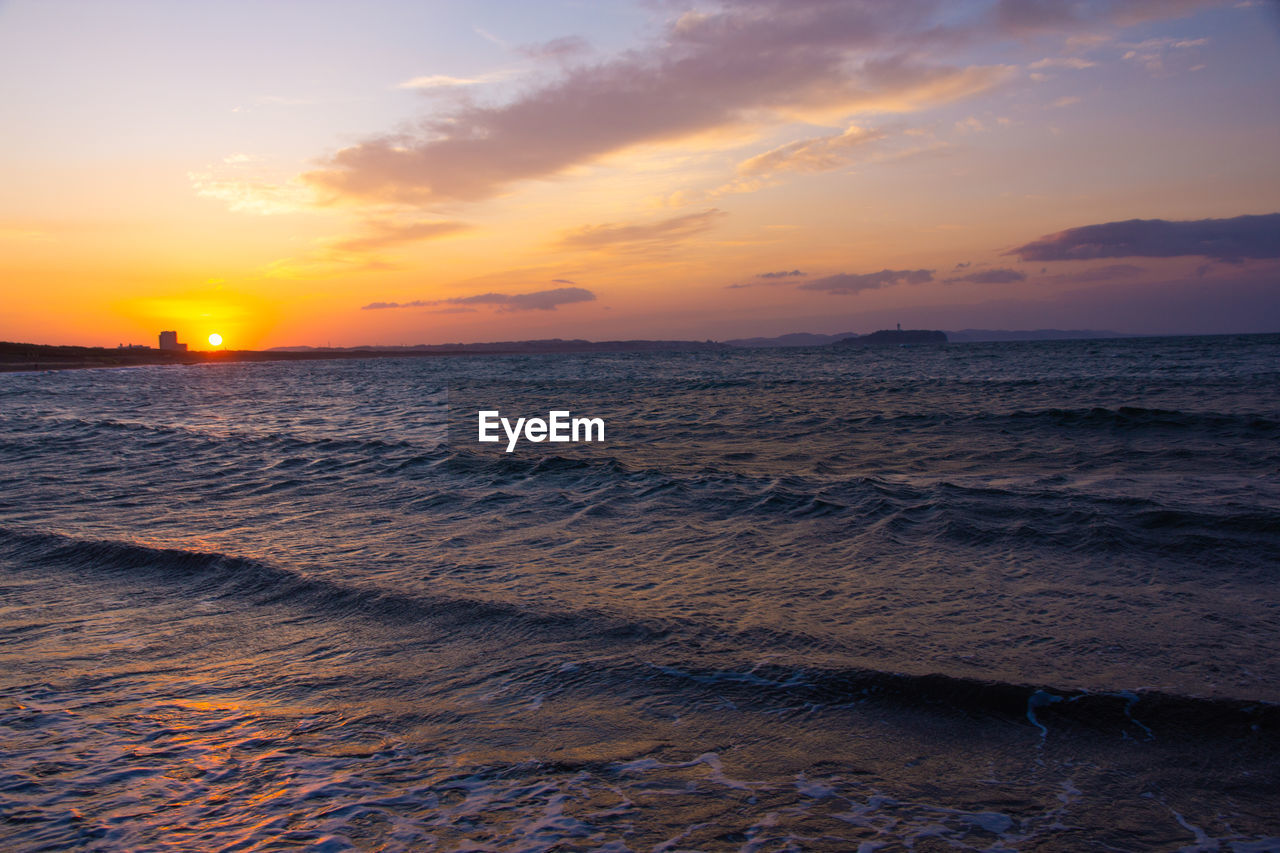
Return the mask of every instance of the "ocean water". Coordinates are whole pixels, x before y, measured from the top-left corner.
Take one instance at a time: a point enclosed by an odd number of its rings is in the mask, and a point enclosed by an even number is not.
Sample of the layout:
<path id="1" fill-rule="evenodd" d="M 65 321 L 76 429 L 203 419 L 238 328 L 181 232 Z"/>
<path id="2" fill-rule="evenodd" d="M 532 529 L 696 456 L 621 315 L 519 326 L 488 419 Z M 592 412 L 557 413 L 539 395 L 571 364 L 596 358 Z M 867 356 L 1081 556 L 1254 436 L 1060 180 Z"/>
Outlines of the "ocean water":
<path id="1" fill-rule="evenodd" d="M 954 345 L 923 347 L 321 361 L 0 374 L 0 848 L 135 850 L 1280 850 L 1280 335 Z M 562 408 L 606 421 L 604 442 L 481 446 L 475 439 L 478 408 L 524 417 Z"/>

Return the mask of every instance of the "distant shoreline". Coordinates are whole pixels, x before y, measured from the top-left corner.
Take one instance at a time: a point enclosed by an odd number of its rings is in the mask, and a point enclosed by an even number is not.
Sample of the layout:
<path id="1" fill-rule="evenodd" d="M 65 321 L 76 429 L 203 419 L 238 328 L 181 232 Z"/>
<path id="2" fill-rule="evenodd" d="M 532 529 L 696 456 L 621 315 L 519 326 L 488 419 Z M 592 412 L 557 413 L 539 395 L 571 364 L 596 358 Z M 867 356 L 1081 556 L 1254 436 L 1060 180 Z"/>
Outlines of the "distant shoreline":
<path id="1" fill-rule="evenodd" d="M 708 342 L 664 341 L 527 341 L 489 344 L 440 345 L 404 348 L 309 349 L 186 351 L 152 349 L 89 347 L 0 342 L 0 372 L 42 372 L 50 370 L 234 363 L 433 357 L 439 356 L 668 351 L 728 350 L 729 346 Z"/>
<path id="2" fill-rule="evenodd" d="M 646 340 L 592 342 L 583 340 L 549 340 L 375 348 L 286 348 L 267 350 L 174 351 L 170 350 L 70 346 L 6 342 L 0 342 L 0 373 L 174 365 L 280 362 L 454 356 L 611 353 L 622 352 L 741 352 L 753 349 L 791 348 L 774 344 L 745 345 L 739 342 L 652 341 Z M 1084 340 L 1130 340 L 1142 338 L 1229 337 L 1280 334 L 1273 333 L 1222 333 L 1203 335 L 1111 335 L 1095 338 L 1057 338 L 990 340 L 951 339 L 947 345 L 994 343 L 1049 343 Z M 826 349 L 832 343 L 806 345 Z M 853 348 L 847 345 L 833 348 L 846 351 Z M 868 335 L 867 345 L 873 343 L 874 335 Z"/>
<path id="3" fill-rule="evenodd" d="M 125 350 L 102 348 L 0 343 L 0 372 L 39 372 L 59 370 L 177 365 L 188 365 L 360 359 L 365 358 L 445 356 L 469 354 L 464 352 L 340 351 L 298 352 L 248 351 L 195 351 Z"/>

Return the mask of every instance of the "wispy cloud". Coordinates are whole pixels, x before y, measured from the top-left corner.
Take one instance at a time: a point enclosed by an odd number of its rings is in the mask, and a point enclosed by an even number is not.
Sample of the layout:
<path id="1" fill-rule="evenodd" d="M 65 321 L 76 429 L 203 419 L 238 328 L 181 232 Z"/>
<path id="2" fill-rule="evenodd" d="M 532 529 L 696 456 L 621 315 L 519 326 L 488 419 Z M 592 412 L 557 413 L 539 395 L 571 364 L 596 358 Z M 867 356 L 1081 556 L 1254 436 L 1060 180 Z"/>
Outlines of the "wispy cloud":
<path id="1" fill-rule="evenodd" d="M 1194 48 L 1203 46 L 1209 42 L 1207 38 L 1187 39 L 1157 38 L 1135 43 L 1123 43 L 1119 46 L 1126 50 L 1122 55 L 1122 59 L 1139 64 L 1152 74 L 1159 77 L 1167 72 L 1166 63 L 1176 57 L 1189 55 L 1181 52 Z"/>
<path id="2" fill-rule="evenodd" d="M 270 175 L 267 168 L 246 154 L 232 154 L 219 163 L 210 165 L 199 171 L 188 172 L 187 176 L 197 196 L 221 200 L 233 211 L 263 215 L 294 213 L 314 205 L 315 191 L 297 179 Z"/>
<path id="3" fill-rule="evenodd" d="M 1201 256 L 1224 261 L 1280 257 L 1280 212 L 1266 215 L 1248 215 L 1225 219 L 1208 219 L 1187 221 L 1145 220 L 1137 219 L 1079 227 L 1052 234 L 1008 251 L 1024 261 L 1090 260 L 1104 258 Z"/>
<path id="4" fill-rule="evenodd" d="M 446 220 L 428 221 L 374 221 L 366 221 L 361 232 L 350 236 L 316 241 L 310 250 L 295 256 L 274 261 L 264 271 L 268 276 L 281 278 L 321 277 L 356 271 L 367 272 L 383 272 L 400 270 L 402 266 L 381 256 L 381 251 L 419 242 L 444 238 L 468 231 L 473 227 L 466 223 Z"/>
<path id="5" fill-rule="evenodd" d="M 563 62 L 578 58 L 591 52 L 591 45 L 584 39 L 577 36 L 568 36 L 554 39 L 541 43 L 526 45 L 517 48 L 518 52 L 533 59 Z"/>
<path id="6" fill-rule="evenodd" d="M 402 89 L 422 89 L 445 88 L 474 85 L 484 81 L 480 78 L 464 78 L 445 75 L 426 75 L 413 77 L 396 84 L 395 88 Z"/>
<path id="7" fill-rule="evenodd" d="M 472 30 L 484 39 L 497 46 L 505 48 L 511 47 L 507 41 L 479 26 L 473 26 Z"/>
<path id="8" fill-rule="evenodd" d="M 738 165 L 738 174 L 748 177 L 758 177 L 771 175 L 784 171 L 813 172 L 827 171 L 845 166 L 851 162 L 855 151 L 885 137 L 883 132 L 854 126 L 838 134 L 799 140 L 755 156 Z"/>
<path id="9" fill-rule="evenodd" d="M 330 247 L 338 252 L 365 253 L 388 247 L 442 237 L 468 230 L 472 227 L 465 223 L 452 221 L 421 221 L 407 223 L 385 222 L 371 222 L 366 224 L 366 233 L 331 242 Z"/>
<path id="10" fill-rule="evenodd" d="M 592 301 L 597 298 L 593 291 L 578 287 L 564 287 L 522 294 L 486 293 L 465 297 L 458 297 L 439 300 L 415 300 L 408 302 L 373 302 L 362 306 L 362 310 L 379 310 L 451 306 L 465 308 L 472 306 L 487 306 L 503 311 L 555 310 L 562 305 Z"/>
<path id="11" fill-rule="evenodd" d="M 612 223 L 582 227 L 564 236 L 557 244 L 559 248 L 622 251 L 643 251 L 670 246 L 710 229 L 726 213 L 714 208 L 699 212 L 647 223 L 631 224 L 618 224 Z"/>
<path id="12" fill-rule="evenodd" d="M 933 270 L 895 270 L 885 269 L 875 273 L 857 274 L 842 273 L 824 277 L 799 285 L 799 289 L 845 295 L 902 284 L 919 284 L 933 281 Z"/>
<path id="13" fill-rule="evenodd" d="M 1081 70 L 1095 67 L 1097 63 L 1078 57 L 1049 57 L 1030 63 L 1028 67 L 1032 69 L 1063 68 Z"/>

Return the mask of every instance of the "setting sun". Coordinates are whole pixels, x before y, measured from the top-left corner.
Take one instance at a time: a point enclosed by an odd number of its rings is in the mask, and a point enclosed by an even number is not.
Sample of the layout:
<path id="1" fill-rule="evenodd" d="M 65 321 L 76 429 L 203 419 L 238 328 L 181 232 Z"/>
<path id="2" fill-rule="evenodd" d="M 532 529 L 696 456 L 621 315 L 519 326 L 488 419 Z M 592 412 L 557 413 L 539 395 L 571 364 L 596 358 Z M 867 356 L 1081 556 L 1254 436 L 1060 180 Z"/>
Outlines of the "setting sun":
<path id="1" fill-rule="evenodd" d="M 216 347 L 222 345 L 223 339 L 221 335 L 217 333 L 213 333 L 208 336 L 208 340 L 209 344 Z"/>

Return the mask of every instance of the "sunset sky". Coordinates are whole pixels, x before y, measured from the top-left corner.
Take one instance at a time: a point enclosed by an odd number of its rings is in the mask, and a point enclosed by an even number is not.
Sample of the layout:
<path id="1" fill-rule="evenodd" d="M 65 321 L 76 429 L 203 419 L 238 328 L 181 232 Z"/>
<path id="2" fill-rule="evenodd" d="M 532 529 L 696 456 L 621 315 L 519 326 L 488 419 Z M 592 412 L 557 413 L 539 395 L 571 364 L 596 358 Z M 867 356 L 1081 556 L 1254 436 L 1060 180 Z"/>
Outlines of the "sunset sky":
<path id="1" fill-rule="evenodd" d="M 740 2 L 126 2 L 0 2 L 0 277 L 0 340 L 103 345 L 150 343 L 166 328 L 198 348 L 216 331 L 229 347 L 443 343 L 558 337 L 719 339 L 793 332 L 869 332 L 879 328 L 1088 328 L 1140 333 L 1280 332 L 1280 16 L 1274 3 L 1182 0 L 1006 0 L 968 3 L 747 0 Z"/>

